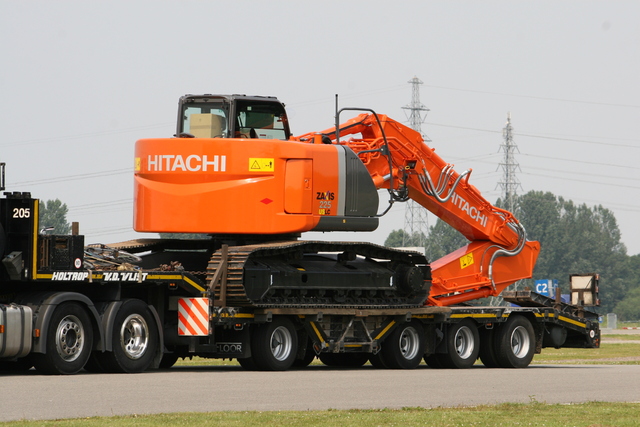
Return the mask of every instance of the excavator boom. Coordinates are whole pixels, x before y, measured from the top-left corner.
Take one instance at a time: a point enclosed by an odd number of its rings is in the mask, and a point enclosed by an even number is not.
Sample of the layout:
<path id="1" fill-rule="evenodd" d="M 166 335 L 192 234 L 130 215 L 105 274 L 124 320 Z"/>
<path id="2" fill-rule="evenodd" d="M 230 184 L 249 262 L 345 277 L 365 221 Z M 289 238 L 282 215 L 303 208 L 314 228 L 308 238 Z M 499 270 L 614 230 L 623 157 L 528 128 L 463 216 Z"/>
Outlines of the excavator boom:
<path id="1" fill-rule="evenodd" d="M 471 169 L 460 174 L 454 170 L 454 166 L 446 162 L 436 154 L 434 149 L 427 146 L 418 132 L 386 116 L 372 113 L 360 115 L 334 128 L 319 133 L 332 143 L 348 146 L 357 154 L 369 172 L 377 188 L 387 188 L 396 199 L 412 199 L 460 232 L 470 241 L 468 245 L 438 260 L 431 262 L 433 280 L 429 299 L 429 303 L 436 305 L 447 305 L 479 298 L 498 295 L 504 288 L 518 280 L 530 277 L 539 252 L 539 243 L 526 240 L 525 229 L 510 212 L 492 205 L 469 181 Z M 308 134 L 298 136 L 298 140 L 309 140 L 317 134 Z"/>

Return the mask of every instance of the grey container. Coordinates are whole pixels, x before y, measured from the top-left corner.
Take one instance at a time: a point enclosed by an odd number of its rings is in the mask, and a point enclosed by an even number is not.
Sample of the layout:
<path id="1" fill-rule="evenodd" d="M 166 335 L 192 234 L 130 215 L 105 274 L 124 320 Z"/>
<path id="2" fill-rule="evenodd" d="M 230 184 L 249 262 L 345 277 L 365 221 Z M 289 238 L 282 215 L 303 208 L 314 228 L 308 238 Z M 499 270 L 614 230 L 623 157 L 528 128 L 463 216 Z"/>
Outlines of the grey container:
<path id="1" fill-rule="evenodd" d="M 32 341 L 31 338 L 33 326 L 32 309 L 27 306 L 12 304 L 10 305 L 0 304 L 0 358 L 7 359 L 20 358 L 28 355 L 31 350 Z"/>

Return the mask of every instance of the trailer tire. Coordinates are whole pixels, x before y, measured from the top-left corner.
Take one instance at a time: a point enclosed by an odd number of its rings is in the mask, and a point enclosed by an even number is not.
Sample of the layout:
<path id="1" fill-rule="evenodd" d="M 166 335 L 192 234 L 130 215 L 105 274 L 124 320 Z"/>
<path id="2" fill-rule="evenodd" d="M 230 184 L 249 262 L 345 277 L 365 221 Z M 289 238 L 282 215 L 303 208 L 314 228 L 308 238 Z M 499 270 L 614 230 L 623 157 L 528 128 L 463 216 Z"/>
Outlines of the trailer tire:
<path id="1" fill-rule="evenodd" d="M 322 363 L 328 366 L 332 367 L 351 368 L 360 367 L 364 365 L 369 359 L 369 353 L 321 353 L 318 357 Z"/>
<path id="2" fill-rule="evenodd" d="M 267 371 L 282 371 L 290 369 L 295 361 L 297 350 L 297 342 L 298 338 L 297 333 L 291 321 L 286 318 L 281 317 L 279 318 L 274 318 L 271 322 L 261 325 L 254 330 L 251 343 L 252 359 L 258 370 Z"/>
<path id="3" fill-rule="evenodd" d="M 153 315 L 145 302 L 135 299 L 124 300 L 115 317 L 112 335 L 106 339 L 112 339 L 112 351 L 98 354 L 100 364 L 109 372 L 126 373 L 137 373 L 142 372 L 149 368 L 157 352 L 159 343 L 158 329 Z"/>
<path id="4" fill-rule="evenodd" d="M 480 333 L 480 346 L 479 357 L 481 361 L 486 368 L 495 368 L 499 367 L 496 355 L 495 342 L 495 338 L 497 329 L 482 329 Z"/>
<path id="5" fill-rule="evenodd" d="M 513 315 L 497 332 L 495 338 L 496 359 L 500 368 L 524 368 L 528 366 L 533 358 L 535 350 L 535 336 L 533 328 L 530 321 L 523 316 L 517 315 Z"/>
<path id="6" fill-rule="evenodd" d="M 421 323 L 414 320 L 409 322 L 398 325 L 383 342 L 381 350 L 383 362 L 389 369 L 414 369 L 419 365 L 424 355 L 426 343 L 424 329 Z"/>
<path id="7" fill-rule="evenodd" d="M 447 354 L 438 354 L 438 357 L 444 368 L 457 369 L 468 369 L 474 364 L 478 357 L 479 349 L 479 334 L 475 322 L 467 318 L 457 323 L 450 325 L 446 339 Z"/>
<path id="8" fill-rule="evenodd" d="M 67 302 L 56 307 L 51 317 L 46 333 L 46 353 L 33 353 L 31 360 L 38 371 L 47 374 L 74 374 L 82 370 L 91 354 L 93 339 L 93 330 L 88 312 L 79 304 L 74 302 Z"/>

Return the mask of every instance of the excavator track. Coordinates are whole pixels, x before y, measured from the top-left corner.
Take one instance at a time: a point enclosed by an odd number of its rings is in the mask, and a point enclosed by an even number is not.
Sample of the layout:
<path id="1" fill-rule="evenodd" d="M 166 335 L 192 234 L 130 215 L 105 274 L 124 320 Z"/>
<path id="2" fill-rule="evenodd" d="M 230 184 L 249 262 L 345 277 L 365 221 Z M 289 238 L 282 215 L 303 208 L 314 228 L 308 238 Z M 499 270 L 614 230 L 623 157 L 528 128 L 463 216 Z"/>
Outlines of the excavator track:
<path id="1" fill-rule="evenodd" d="M 207 282 L 213 289 L 214 299 L 221 305 L 237 307 L 350 307 L 355 308 L 392 307 L 415 307 L 423 305 L 430 287 L 430 268 L 425 257 L 419 253 L 397 250 L 367 243 L 304 241 L 288 241 L 262 244 L 227 247 L 226 260 L 223 251 L 219 250 L 212 255 L 207 268 Z M 225 292 L 221 292 L 223 279 L 211 284 L 216 277 L 216 273 L 220 268 L 224 269 L 217 276 L 226 278 Z"/>

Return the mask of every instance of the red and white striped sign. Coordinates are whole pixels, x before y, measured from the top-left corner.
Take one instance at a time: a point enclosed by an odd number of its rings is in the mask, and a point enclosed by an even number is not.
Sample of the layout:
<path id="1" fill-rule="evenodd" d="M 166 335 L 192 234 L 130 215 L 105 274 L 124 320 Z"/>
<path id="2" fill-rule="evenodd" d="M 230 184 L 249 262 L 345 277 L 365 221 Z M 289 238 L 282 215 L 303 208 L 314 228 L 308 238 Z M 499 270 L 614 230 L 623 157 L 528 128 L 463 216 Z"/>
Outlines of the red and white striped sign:
<path id="1" fill-rule="evenodd" d="M 209 332 L 209 305 L 208 298 L 181 298 L 178 302 L 178 332 L 180 336 L 206 336 Z"/>

